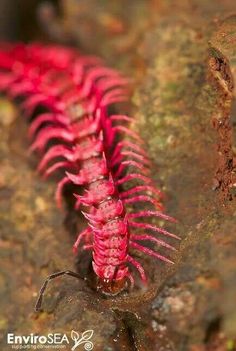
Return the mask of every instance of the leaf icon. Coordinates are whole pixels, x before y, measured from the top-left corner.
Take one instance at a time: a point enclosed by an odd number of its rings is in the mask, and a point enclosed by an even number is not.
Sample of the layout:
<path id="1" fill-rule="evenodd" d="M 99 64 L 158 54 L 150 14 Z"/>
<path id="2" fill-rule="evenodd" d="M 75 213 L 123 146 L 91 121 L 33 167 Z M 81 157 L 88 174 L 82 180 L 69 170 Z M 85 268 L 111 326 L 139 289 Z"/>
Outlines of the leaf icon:
<path id="1" fill-rule="evenodd" d="M 79 338 L 79 333 L 75 332 L 77 331 L 72 330 L 71 333 L 71 338 L 73 341 L 77 341 Z"/>
<path id="2" fill-rule="evenodd" d="M 86 341 L 88 341 L 93 335 L 94 331 L 92 330 L 86 330 L 86 331 L 82 333 L 82 339 Z"/>

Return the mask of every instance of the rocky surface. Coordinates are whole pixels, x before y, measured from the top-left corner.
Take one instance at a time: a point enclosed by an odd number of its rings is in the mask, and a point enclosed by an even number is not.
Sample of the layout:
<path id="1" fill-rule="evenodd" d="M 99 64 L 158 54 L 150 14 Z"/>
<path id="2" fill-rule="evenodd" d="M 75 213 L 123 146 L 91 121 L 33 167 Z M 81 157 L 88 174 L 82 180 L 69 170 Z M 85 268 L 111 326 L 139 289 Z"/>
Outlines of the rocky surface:
<path id="1" fill-rule="evenodd" d="M 169 267 L 153 260 L 145 259 L 145 266 L 151 277 L 148 291 L 137 290 L 111 299 L 99 296 L 86 281 L 65 276 L 54 280 L 46 291 L 41 313 L 35 315 L 33 307 L 39 287 L 47 275 L 58 270 L 73 269 L 74 260 L 70 250 L 74 233 L 83 227 L 82 218 L 69 209 L 63 213 L 56 209 L 53 196 L 55 181 L 43 181 L 36 173 L 37 155 L 27 156 L 27 126 L 23 116 L 2 98 L 1 103 L 0 117 L 1 137 L 0 145 L 1 165 L 0 184 L 1 266 L 0 270 L 1 298 L 1 314 L 0 327 L 3 334 L 12 330 L 20 334 L 32 332 L 44 334 L 51 330 L 70 333 L 72 329 L 79 332 L 89 329 L 94 329 L 93 341 L 96 350 L 117 350 L 232 351 L 236 349 L 236 264 L 235 149 L 235 134 L 236 116 L 234 83 L 236 76 L 236 18 L 233 14 L 236 9 L 234 1 L 147 1 L 87 1 L 83 4 L 75 0 L 60 1 L 59 10 L 45 5 L 38 8 L 40 20 L 50 39 L 77 45 L 82 51 L 102 56 L 107 63 L 120 69 L 133 78 L 133 113 L 137 118 L 140 131 L 147 143 L 147 149 L 154 162 L 153 178 L 166 194 L 164 201 L 168 213 L 179 219 L 178 225 L 170 228 L 183 238 L 175 258 L 175 267 Z M 83 257 L 84 266 L 79 273 L 85 275 L 89 258 Z M 8 350 L 3 339 L 0 349 Z"/>

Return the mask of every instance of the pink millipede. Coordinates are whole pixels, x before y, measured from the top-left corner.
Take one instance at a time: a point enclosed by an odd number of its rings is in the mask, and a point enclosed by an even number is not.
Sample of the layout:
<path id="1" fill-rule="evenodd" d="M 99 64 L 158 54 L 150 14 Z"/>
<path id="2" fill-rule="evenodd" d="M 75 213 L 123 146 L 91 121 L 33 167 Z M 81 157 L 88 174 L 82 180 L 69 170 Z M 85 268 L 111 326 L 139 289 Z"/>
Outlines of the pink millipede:
<path id="1" fill-rule="evenodd" d="M 29 117 L 29 136 L 34 140 L 29 150 L 40 152 L 42 157 L 37 169 L 46 177 L 61 169 L 64 170 L 64 175 L 58 184 L 56 192 L 57 205 L 61 206 L 63 188 L 70 183 L 79 186 L 75 204 L 76 209 L 80 209 L 88 223 L 87 228 L 79 234 L 73 247 L 75 253 L 81 247 L 86 250 L 92 250 L 92 266 L 98 281 L 97 285 L 105 294 L 114 294 L 125 288 L 128 280 L 134 285 L 134 279 L 130 264 L 136 268 L 143 282 L 147 280 L 143 267 L 131 254 L 132 248 L 165 262 L 173 263 L 170 259 L 143 244 L 146 240 L 169 250 L 176 250 L 173 246 L 156 236 L 158 234 L 176 239 L 180 237 L 144 220 L 152 217 L 174 222 L 175 220 L 162 212 L 162 206 L 160 202 L 161 191 L 155 188 L 150 177 L 150 160 L 142 146 L 144 143 L 138 133 L 129 128 L 129 123 L 133 123 L 134 119 L 128 116 L 109 113 L 109 105 L 128 100 L 127 87 L 129 81 L 114 70 L 103 66 L 102 61 L 94 57 L 82 56 L 74 49 L 57 46 L 48 46 L 39 44 L 19 45 L 3 45 L 0 51 L 0 90 L 7 93 L 10 98 L 22 97 L 21 106 L 25 115 Z M 141 203 L 151 205 L 151 209 L 136 210 L 133 205 Z M 30 119 L 38 106 L 43 106 L 47 111 Z M 60 272 L 52 275 L 51 279 L 64 273 Z M 72 271 L 63 272 L 76 276 Z"/>

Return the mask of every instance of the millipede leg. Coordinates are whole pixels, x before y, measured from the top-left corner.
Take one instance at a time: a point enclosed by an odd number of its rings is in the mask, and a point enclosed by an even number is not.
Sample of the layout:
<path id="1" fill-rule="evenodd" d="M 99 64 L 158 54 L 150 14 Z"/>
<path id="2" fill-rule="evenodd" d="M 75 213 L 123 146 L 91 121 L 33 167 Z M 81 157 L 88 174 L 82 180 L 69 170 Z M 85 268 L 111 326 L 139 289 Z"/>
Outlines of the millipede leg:
<path id="1" fill-rule="evenodd" d="M 129 272 L 126 277 L 127 277 L 127 278 L 129 282 L 129 290 L 132 290 L 134 287 L 134 278 L 132 274 L 132 273 Z"/>
<path id="2" fill-rule="evenodd" d="M 146 285 L 147 281 L 146 275 L 144 269 L 141 264 L 132 257 L 128 255 L 127 257 L 127 261 L 131 263 L 138 271 L 140 275 L 143 282 L 144 283 L 145 283 Z"/>
<path id="3" fill-rule="evenodd" d="M 82 239 L 85 238 L 85 242 L 88 243 L 92 242 L 91 241 L 91 236 L 92 232 L 88 229 L 85 229 L 85 230 L 78 234 L 78 236 L 73 246 L 73 250 L 74 254 L 76 254 L 78 250 L 78 248 Z"/>

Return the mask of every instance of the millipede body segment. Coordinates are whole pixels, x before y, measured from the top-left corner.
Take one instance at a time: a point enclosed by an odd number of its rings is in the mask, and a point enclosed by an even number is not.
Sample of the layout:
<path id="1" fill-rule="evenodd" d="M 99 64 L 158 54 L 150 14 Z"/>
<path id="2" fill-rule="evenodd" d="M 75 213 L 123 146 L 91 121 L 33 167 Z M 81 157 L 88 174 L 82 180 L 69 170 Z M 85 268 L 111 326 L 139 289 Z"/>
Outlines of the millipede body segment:
<path id="1" fill-rule="evenodd" d="M 73 248 L 75 253 L 79 249 L 92 250 L 94 272 L 98 278 L 98 285 L 104 293 L 117 293 L 125 287 L 128 280 L 134 285 L 133 271 L 129 267 L 134 266 L 140 274 L 142 281 L 146 283 L 146 275 L 140 262 L 131 255 L 131 248 L 169 263 L 174 263 L 151 247 L 145 246 L 146 241 L 173 251 L 173 246 L 161 239 L 161 236 L 179 239 L 176 235 L 147 221 L 153 217 L 169 221 L 175 220 L 164 214 L 160 202 L 161 193 L 152 183 L 150 176 L 150 162 L 143 148 L 143 141 L 137 133 L 128 127 L 133 122 L 133 118 L 123 115 L 112 115 L 109 111 L 111 105 L 128 99 L 127 80 L 114 70 L 103 66 L 102 61 L 95 57 L 81 56 L 76 50 L 58 46 L 46 46 L 38 44 L 22 45 L 24 44 L 11 45 L 3 44 L 0 51 L 0 90 L 13 99 L 20 98 L 20 103 L 25 115 L 29 117 L 29 135 L 32 140 L 31 150 L 39 152 L 42 157 L 37 170 L 48 176 L 61 169 L 64 175 L 59 182 L 56 191 L 56 202 L 61 206 L 63 189 L 69 182 L 77 186 L 75 207 L 82 212 L 87 221 L 88 227 L 79 234 Z M 39 106 L 44 108 L 44 112 L 32 117 Z M 144 210 L 137 210 L 139 202 L 145 204 Z M 145 207 L 150 204 L 150 210 Z"/>

